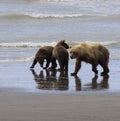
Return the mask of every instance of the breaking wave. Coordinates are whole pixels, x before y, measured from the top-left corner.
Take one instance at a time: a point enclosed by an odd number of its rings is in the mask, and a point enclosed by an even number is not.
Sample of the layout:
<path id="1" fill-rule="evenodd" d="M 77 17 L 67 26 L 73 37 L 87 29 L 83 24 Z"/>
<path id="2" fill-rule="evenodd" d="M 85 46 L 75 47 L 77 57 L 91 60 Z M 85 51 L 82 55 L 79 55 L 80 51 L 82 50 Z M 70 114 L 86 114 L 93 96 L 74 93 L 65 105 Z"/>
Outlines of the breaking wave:
<path id="1" fill-rule="evenodd" d="M 28 13 L 15 13 L 11 14 L 2 14 L 1 13 L 0 18 L 19 18 L 28 17 L 38 19 L 54 18 L 72 18 L 87 17 L 91 17 L 89 16 L 93 17 L 97 16 L 98 17 L 105 17 L 109 15 L 105 14 L 42 14 Z"/>
<path id="2" fill-rule="evenodd" d="M 39 47 L 47 45 L 54 46 L 55 46 L 57 42 L 41 42 L 37 43 L 33 42 L 22 42 L 20 43 L 0 43 L 0 48 L 2 51 L 2 48 L 8 49 L 8 53 L 9 52 L 9 48 L 15 49 L 16 51 L 16 47 L 18 49 L 19 47 L 21 52 L 21 48 L 26 48 L 25 50 L 23 49 L 23 53 L 25 53 L 26 55 L 25 54 L 23 58 L 22 56 L 19 57 L 13 54 L 13 55 L 10 56 L 12 57 L 7 57 L 6 59 L 6 55 L 4 59 L 4 55 L 2 58 L 1 56 L 0 63 L 6 63 L 21 62 L 26 62 L 33 61 L 34 57 L 34 54 L 32 54 L 32 56 L 27 54 L 28 53 L 29 53 L 27 50 L 27 48 L 39 48 Z M 118 48 L 120 48 L 120 42 L 116 41 L 109 41 L 105 42 L 99 42 L 102 44 L 106 46 L 110 46 L 108 47 L 112 48 L 110 47 L 115 48 L 115 50 L 110 49 L 112 50 L 111 51 L 110 58 L 113 60 L 120 60 L 120 54 L 119 56 L 116 52 L 116 46 Z M 65 41 L 71 46 L 73 46 L 80 43 L 81 42 L 73 41 Z M 92 43 L 94 42 L 86 41 L 84 42 L 88 42 Z"/>
<path id="3" fill-rule="evenodd" d="M 55 46 L 57 43 L 57 41 L 52 41 L 54 42 L 23 42 L 9 43 L 0 43 L 0 47 L 3 48 L 1 47 L 10 48 L 36 48 L 48 45 L 49 46 Z M 112 47 L 116 46 L 120 46 L 120 42 L 116 41 L 107 41 L 103 42 L 99 42 L 102 44 L 106 46 L 114 46 Z M 80 42 L 76 41 L 65 41 L 71 46 L 81 43 Z M 86 42 L 93 43 L 95 42 L 88 41 L 84 41 L 84 42 L 88 43 Z M 81 42 L 83 42 L 82 39 Z"/>
<path id="4" fill-rule="evenodd" d="M 32 42 L 19 42 L 15 43 L 0 43 L 0 47 L 11 48 L 16 48 L 14 47 L 21 48 L 35 48 L 47 45 L 52 46 L 56 45 L 56 42 L 50 42 L 52 43 L 47 42 L 43 42 L 42 44 L 42 42 L 38 43 Z"/>

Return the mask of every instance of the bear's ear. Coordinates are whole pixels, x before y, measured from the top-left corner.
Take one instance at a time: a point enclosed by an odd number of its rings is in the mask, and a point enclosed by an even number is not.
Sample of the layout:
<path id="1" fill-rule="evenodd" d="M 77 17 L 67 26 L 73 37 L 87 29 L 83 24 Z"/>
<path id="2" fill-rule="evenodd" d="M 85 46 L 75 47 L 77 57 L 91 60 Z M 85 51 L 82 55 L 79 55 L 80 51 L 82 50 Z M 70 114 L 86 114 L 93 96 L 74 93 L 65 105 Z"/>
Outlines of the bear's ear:
<path id="1" fill-rule="evenodd" d="M 65 43 L 65 40 L 61 40 L 58 42 L 62 43 Z"/>
<path id="2" fill-rule="evenodd" d="M 65 40 L 61 40 L 61 41 L 65 43 Z"/>

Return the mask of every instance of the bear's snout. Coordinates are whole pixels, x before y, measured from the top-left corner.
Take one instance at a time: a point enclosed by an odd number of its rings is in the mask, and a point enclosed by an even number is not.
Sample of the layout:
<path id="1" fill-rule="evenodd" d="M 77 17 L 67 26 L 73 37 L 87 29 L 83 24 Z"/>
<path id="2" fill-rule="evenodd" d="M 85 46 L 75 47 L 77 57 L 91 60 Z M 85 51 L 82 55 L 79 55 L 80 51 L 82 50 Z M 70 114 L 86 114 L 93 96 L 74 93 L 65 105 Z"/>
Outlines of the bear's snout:
<path id="1" fill-rule="evenodd" d="M 75 57 L 72 55 L 69 57 L 72 59 Z"/>
<path id="2" fill-rule="evenodd" d="M 70 52 L 70 58 L 72 59 L 76 58 L 76 54 L 74 52 Z"/>

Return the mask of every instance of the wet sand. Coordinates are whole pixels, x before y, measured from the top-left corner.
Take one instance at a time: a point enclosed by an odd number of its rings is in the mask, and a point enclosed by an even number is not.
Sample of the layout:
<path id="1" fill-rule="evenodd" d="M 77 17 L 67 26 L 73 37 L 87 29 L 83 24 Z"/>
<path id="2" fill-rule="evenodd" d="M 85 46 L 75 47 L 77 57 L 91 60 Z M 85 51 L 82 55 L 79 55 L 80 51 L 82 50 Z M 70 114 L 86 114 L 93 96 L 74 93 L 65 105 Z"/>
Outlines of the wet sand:
<path id="1" fill-rule="evenodd" d="M 78 76 L 74 77 L 70 76 L 70 74 L 74 68 L 74 63 L 70 62 L 71 65 L 68 73 L 50 72 L 40 70 L 37 65 L 33 71 L 29 70 L 30 63 L 10 63 L 12 64 L 7 63 L 1 64 L 0 87 L 0 120 L 3 121 L 61 121 L 119 121 L 120 117 L 120 94 L 119 69 L 120 65 L 118 60 L 112 60 L 110 63 L 110 72 L 109 76 L 101 77 L 99 73 L 98 77 L 93 75 L 90 65 L 82 64 L 82 68 L 78 74 Z"/>
<path id="2" fill-rule="evenodd" d="M 95 74 L 91 71 L 91 66 L 90 64 L 82 63 L 82 65 L 81 69 L 78 73 L 77 76 L 73 76 L 69 75 L 74 71 L 75 66 L 75 62 L 74 60 L 70 60 L 69 66 L 69 70 L 68 72 L 50 71 L 44 70 L 40 68 L 38 64 L 35 66 L 34 70 L 30 70 L 30 67 L 32 62 L 27 62 L 5 63 L 1 63 L 1 67 L 0 84 L 0 89 L 14 89 L 19 90 L 23 92 L 45 93 L 50 93 L 48 92 L 55 93 L 71 93 L 76 92 L 74 93 L 83 92 L 88 92 L 88 93 L 92 91 L 92 92 L 97 91 L 110 92 L 120 92 L 120 80 L 119 82 L 120 76 L 120 65 L 119 60 L 111 60 L 109 65 L 110 71 L 109 75 L 107 76 L 101 76 L 100 73 L 102 70 L 102 69 L 99 65 L 98 68 L 99 73 L 98 76 L 93 75 Z"/>
<path id="3" fill-rule="evenodd" d="M 120 117 L 120 93 L 98 93 L 100 92 L 94 93 L 78 93 L 80 94 L 74 93 L 68 94 L 63 93 L 59 94 L 55 94 L 51 93 L 47 94 L 47 93 L 42 94 L 34 93 L 24 93 L 13 91 L 6 91 L 6 90 L 2 93 L 0 93 L 0 120 L 3 121 L 58 121 L 108 121 L 119 121 Z"/>

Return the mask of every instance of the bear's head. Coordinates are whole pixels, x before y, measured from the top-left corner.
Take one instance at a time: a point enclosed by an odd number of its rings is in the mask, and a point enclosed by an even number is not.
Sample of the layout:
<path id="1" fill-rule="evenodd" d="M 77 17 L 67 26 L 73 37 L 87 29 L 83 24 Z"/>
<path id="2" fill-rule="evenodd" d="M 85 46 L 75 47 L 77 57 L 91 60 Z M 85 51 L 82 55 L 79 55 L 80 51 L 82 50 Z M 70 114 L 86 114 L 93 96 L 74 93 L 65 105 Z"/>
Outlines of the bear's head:
<path id="1" fill-rule="evenodd" d="M 58 42 L 57 45 L 60 45 L 67 49 L 69 49 L 69 45 L 64 41 L 66 40 L 62 40 Z"/>
<path id="2" fill-rule="evenodd" d="M 74 52 L 70 51 L 70 58 L 73 59 L 78 57 L 78 56 L 77 52 Z"/>
<path id="3" fill-rule="evenodd" d="M 70 58 L 73 59 L 78 58 L 80 55 L 79 51 L 80 53 L 80 47 L 78 50 L 78 47 L 74 46 L 75 47 L 71 47 L 70 50 Z"/>

